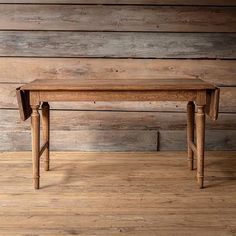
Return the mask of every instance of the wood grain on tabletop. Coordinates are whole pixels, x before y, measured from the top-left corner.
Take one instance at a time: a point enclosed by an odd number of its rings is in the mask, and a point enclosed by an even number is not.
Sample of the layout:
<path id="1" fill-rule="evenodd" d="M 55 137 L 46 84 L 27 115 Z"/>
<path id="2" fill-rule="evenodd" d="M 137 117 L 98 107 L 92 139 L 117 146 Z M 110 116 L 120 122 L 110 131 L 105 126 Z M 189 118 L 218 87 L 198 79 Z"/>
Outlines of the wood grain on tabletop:
<path id="1" fill-rule="evenodd" d="M 21 87 L 22 90 L 124 90 L 128 91 L 135 90 L 141 90 L 145 91 L 150 90 L 180 90 L 184 89 L 189 90 L 214 89 L 215 86 L 199 79 L 155 79 L 134 79 L 130 78 L 130 80 L 116 80 L 112 79 L 108 80 L 97 79 L 89 80 L 74 79 L 54 80 L 46 79 L 48 80 L 36 80 L 32 82 Z"/>

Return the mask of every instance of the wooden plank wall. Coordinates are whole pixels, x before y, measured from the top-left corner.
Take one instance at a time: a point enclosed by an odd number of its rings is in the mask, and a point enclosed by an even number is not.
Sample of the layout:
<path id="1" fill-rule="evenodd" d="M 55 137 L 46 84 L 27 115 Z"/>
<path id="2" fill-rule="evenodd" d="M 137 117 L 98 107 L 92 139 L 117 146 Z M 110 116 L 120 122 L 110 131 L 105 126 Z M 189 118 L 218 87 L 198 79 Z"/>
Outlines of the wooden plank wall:
<path id="1" fill-rule="evenodd" d="M 200 78 L 213 83 L 221 87 L 220 115 L 217 122 L 207 121 L 207 148 L 211 150 L 232 150 L 236 148 L 236 2 L 232 0 L 223 1 L 219 0 L 107 0 L 0 0 L 0 150 L 30 150 L 30 121 L 24 123 L 19 120 L 15 95 L 15 88 L 34 79 L 90 78 L 112 78 L 124 80 L 135 78 Z M 186 104 L 165 102 L 146 102 L 142 103 L 120 102 L 112 103 L 111 102 L 52 103 L 52 149 L 57 150 L 106 150 L 121 151 L 128 150 L 132 151 L 181 150 L 185 148 L 186 116 Z"/>

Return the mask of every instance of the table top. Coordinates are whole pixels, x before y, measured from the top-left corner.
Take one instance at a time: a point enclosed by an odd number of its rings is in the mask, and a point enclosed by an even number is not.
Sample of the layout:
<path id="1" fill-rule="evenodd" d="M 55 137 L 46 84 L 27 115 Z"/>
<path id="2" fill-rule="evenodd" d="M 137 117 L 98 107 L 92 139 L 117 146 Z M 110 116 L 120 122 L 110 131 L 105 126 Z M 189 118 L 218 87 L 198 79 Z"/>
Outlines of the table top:
<path id="1" fill-rule="evenodd" d="M 151 90 L 192 90 L 213 89 L 217 88 L 212 84 L 210 84 L 202 80 L 198 79 L 181 79 L 131 79 L 129 80 L 107 79 L 59 79 L 35 80 L 29 83 L 22 86 L 21 90 L 48 90 L 52 91 L 65 90 L 73 91 L 77 90 L 90 91 L 107 91 L 105 90 L 113 91 L 118 90 L 127 91 L 134 90 L 138 91 Z"/>

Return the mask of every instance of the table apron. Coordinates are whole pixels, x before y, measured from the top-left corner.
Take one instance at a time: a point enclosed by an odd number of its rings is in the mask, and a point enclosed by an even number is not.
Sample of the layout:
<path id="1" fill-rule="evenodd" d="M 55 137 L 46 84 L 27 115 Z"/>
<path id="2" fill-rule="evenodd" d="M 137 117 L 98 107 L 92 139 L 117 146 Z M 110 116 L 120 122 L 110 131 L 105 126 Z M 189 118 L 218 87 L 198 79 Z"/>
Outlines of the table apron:
<path id="1" fill-rule="evenodd" d="M 30 104 L 36 104 L 40 102 L 47 101 L 47 102 L 54 101 L 196 101 L 199 96 L 199 90 L 187 90 L 151 91 L 49 91 L 43 91 L 30 91 Z M 201 91 L 201 94 L 206 93 L 205 89 L 204 91 Z"/>

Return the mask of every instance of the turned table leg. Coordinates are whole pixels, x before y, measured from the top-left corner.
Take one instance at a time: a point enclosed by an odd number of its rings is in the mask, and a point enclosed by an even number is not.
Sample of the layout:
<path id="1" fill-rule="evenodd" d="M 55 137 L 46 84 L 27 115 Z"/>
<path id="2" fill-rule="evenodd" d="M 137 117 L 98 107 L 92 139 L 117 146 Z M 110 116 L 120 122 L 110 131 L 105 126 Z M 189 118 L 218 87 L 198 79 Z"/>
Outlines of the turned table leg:
<path id="1" fill-rule="evenodd" d="M 194 103 L 195 102 L 189 101 L 187 105 L 187 139 L 188 157 L 188 161 L 189 169 L 192 170 L 194 169 L 194 153 L 190 145 L 191 142 L 194 142 L 194 117 L 195 107 Z"/>
<path id="2" fill-rule="evenodd" d="M 205 106 L 199 105 L 197 105 L 196 122 L 196 135 L 197 159 L 197 179 L 199 186 L 199 188 L 203 188 L 204 180 L 204 152 L 205 134 Z"/>
<path id="3" fill-rule="evenodd" d="M 42 119 L 43 137 L 43 143 L 47 143 L 46 148 L 43 153 L 44 165 L 45 172 L 49 170 L 49 164 L 50 160 L 49 153 L 50 148 L 49 150 L 50 130 L 50 107 L 48 103 L 49 102 L 43 102 L 42 107 Z"/>
<path id="4" fill-rule="evenodd" d="M 35 189 L 39 189 L 40 181 L 39 183 L 40 177 L 40 135 L 40 116 L 38 111 L 39 107 L 39 105 L 32 105 L 31 108 L 32 108 L 31 121 L 31 125 L 32 143 L 32 154 L 33 172 L 33 179 L 34 187 Z"/>

